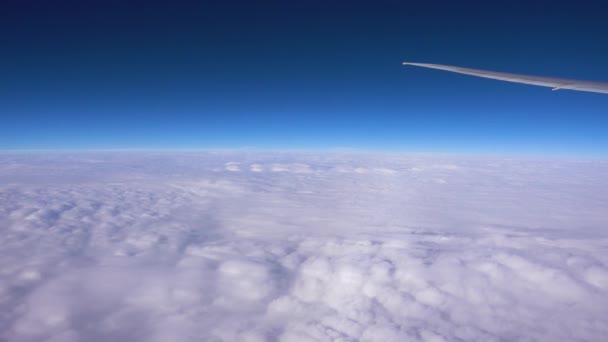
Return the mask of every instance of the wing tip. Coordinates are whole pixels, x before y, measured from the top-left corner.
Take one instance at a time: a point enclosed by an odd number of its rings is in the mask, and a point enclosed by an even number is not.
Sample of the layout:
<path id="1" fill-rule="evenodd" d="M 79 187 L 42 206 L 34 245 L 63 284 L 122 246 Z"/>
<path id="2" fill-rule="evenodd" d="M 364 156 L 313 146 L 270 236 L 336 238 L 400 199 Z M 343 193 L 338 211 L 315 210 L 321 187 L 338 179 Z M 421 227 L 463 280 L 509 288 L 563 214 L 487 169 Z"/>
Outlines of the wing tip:
<path id="1" fill-rule="evenodd" d="M 415 62 L 411 62 L 405 61 L 406 62 L 402 62 L 402 65 L 419 66 L 422 67 L 427 67 L 431 64 L 419 63 Z"/>

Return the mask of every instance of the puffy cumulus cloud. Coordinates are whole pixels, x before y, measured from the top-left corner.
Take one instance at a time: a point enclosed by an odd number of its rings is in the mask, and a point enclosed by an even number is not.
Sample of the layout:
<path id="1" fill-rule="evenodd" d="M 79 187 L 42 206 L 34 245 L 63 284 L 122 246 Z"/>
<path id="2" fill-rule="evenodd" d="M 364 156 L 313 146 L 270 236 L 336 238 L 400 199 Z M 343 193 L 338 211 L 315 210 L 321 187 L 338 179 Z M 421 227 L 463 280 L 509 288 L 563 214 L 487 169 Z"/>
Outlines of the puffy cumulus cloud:
<path id="1" fill-rule="evenodd" d="M 309 165 L 300 163 L 294 163 L 292 164 L 272 164 L 270 169 L 274 172 L 283 172 L 304 173 L 310 173 L 314 172 L 312 168 Z"/>
<path id="2" fill-rule="evenodd" d="M 608 334 L 608 240 L 606 234 L 608 191 L 608 165 L 600 161 L 547 161 L 381 155 L 304 155 L 224 152 L 196 154 L 108 154 L 37 156 L 0 155 L 0 340 L 15 341 L 402 341 L 448 341 L 561 340 L 602 341 Z"/>
<path id="3" fill-rule="evenodd" d="M 264 170 L 264 169 L 263 165 L 257 164 L 253 164 L 251 165 L 250 166 L 250 171 L 255 172 L 263 172 Z"/>
<path id="4" fill-rule="evenodd" d="M 238 162 L 229 162 L 225 164 L 225 169 L 228 171 L 237 172 L 241 171 L 240 166 Z"/>

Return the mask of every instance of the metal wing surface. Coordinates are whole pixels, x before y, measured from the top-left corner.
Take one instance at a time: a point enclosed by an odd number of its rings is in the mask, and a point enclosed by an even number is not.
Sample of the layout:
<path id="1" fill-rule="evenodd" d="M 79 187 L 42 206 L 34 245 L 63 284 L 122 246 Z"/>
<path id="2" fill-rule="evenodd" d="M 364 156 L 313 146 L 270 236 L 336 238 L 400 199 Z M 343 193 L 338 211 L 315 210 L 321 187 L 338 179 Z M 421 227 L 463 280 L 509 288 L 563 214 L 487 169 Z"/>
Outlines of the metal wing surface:
<path id="1" fill-rule="evenodd" d="M 443 70 L 458 73 L 475 76 L 511 82 L 541 86 L 553 88 L 553 90 L 560 90 L 564 89 L 571 90 L 591 92 L 608 94 L 608 82 L 583 81 L 579 80 L 566 79 L 546 77 L 526 75 L 508 73 L 491 71 L 451 66 L 437 64 L 415 63 L 404 62 L 403 64 L 427 68 Z"/>

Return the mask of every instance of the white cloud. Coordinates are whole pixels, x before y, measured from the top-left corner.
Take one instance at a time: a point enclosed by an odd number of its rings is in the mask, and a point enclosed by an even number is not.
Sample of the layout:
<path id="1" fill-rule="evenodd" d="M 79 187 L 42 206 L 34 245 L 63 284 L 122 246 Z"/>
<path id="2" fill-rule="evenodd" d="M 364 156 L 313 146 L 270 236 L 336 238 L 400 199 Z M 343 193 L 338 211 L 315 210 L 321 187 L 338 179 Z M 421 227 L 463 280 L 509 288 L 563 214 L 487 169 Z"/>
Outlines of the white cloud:
<path id="1" fill-rule="evenodd" d="M 274 172 L 282 172 L 305 173 L 310 173 L 314 172 L 310 166 L 306 164 L 298 163 L 284 164 L 276 163 L 271 165 L 270 170 Z"/>
<path id="2" fill-rule="evenodd" d="M 262 165 L 258 164 L 253 164 L 251 165 L 250 166 L 250 171 L 255 172 L 260 172 L 264 171 L 264 167 Z"/>
<path id="3" fill-rule="evenodd" d="M 235 172 L 239 172 L 240 170 L 240 163 L 236 162 L 229 162 L 225 164 L 225 169 L 228 171 Z"/>
<path id="4" fill-rule="evenodd" d="M 603 340 L 608 333 L 608 238 L 606 234 L 608 191 L 608 164 L 601 162 L 513 160 L 381 155 L 310 155 L 231 153 L 206 154 L 39 156 L 0 155 L 0 341 L 192 341 L 400 341 Z"/>

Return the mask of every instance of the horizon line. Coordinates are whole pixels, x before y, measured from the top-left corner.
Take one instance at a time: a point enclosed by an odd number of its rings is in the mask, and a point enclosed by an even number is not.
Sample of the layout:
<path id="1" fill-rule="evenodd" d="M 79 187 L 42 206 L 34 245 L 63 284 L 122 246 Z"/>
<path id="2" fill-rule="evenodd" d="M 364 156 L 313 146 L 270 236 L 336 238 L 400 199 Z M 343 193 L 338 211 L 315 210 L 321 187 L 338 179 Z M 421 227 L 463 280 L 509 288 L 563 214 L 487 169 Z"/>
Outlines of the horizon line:
<path id="1" fill-rule="evenodd" d="M 95 153 L 169 153 L 173 152 L 182 153 L 229 153 L 244 152 L 267 153 L 324 154 L 372 154 L 401 155 L 471 157 L 504 158 L 517 158 L 528 159 L 532 158 L 551 159 L 608 160 L 608 155 L 563 153 L 547 153 L 543 154 L 534 152 L 521 153 L 504 151 L 486 152 L 474 152 L 427 150 L 406 150 L 372 149 L 341 147 L 310 149 L 312 148 L 266 148 L 245 146 L 236 148 L 184 147 L 166 147 L 150 148 L 134 147 L 112 148 L 32 148 L 27 149 L 23 148 L 0 148 L 0 155 L 17 154 L 37 154 L 44 153 L 57 154 L 74 153 L 78 154 Z"/>

